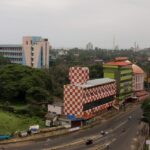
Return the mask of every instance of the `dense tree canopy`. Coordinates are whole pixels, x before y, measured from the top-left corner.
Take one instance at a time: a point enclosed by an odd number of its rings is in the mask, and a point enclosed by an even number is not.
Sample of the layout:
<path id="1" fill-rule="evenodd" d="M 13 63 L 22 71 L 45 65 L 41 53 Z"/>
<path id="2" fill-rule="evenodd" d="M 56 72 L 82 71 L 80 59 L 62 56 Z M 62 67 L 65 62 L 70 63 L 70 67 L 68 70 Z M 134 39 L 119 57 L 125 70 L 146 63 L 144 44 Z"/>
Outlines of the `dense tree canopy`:
<path id="1" fill-rule="evenodd" d="M 138 51 L 136 51 L 128 49 L 116 50 L 112 50 L 96 48 L 93 50 L 84 50 L 76 48 L 69 50 L 67 55 L 60 55 L 60 56 L 56 53 L 59 51 L 55 50 L 52 50 L 51 52 L 56 58 L 54 62 L 55 65 L 58 65 L 64 63 L 62 64 L 70 66 L 75 65 L 86 66 L 93 65 L 95 64 L 95 60 L 102 60 L 105 62 L 112 60 L 116 57 L 128 57 L 130 61 L 137 63 L 139 65 L 145 69 L 147 65 L 146 62 L 147 62 L 147 58 L 150 57 L 150 54 L 149 49 Z"/>
<path id="2" fill-rule="evenodd" d="M 103 66 L 99 64 L 97 64 L 89 66 L 90 72 L 90 79 L 103 78 Z"/>
<path id="3" fill-rule="evenodd" d="M 1 100 L 13 102 L 14 101 L 27 102 L 31 100 L 39 101 L 42 100 L 46 100 L 48 99 L 41 95 L 44 95 L 48 97 L 51 93 L 50 92 L 52 89 L 52 83 L 51 79 L 49 75 L 45 70 L 33 69 L 29 67 L 20 65 L 10 64 L 12 65 L 7 65 L 0 67 L 0 98 Z M 35 92 L 38 92 L 39 96 L 35 95 Z"/>
<path id="4" fill-rule="evenodd" d="M 144 121 L 145 121 L 150 124 L 150 98 L 148 98 L 148 99 L 144 101 L 142 105 L 143 113 L 144 119 L 143 117 Z"/>
<path id="5" fill-rule="evenodd" d="M 3 65 L 10 64 L 10 61 L 6 58 L 5 58 L 2 56 L 0 56 L 0 66 Z"/>
<path id="6" fill-rule="evenodd" d="M 49 73 L 51 77 L 52 81 L 53 89 L 52 88 L 53 95 L 59 98 L 63 99 L 63 87 L 64 85 L 69 83 L 68 75 L 69 73 L 69 67 L 66 65 L 60 64 L 54 67 L 51 67 L 49 71 Z"/>

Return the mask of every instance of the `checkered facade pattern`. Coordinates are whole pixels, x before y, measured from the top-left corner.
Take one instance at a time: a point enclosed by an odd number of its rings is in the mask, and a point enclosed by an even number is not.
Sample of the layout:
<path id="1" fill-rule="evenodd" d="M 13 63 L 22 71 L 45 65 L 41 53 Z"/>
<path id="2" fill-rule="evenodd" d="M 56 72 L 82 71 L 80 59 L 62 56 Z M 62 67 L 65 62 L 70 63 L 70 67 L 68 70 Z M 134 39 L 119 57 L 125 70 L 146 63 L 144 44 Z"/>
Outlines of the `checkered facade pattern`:
<path id="1" fill-rule="evenodd" d="M 83 102 L 82 103 L 83 98 L 82 100 L 83 96 L 83 92 L 82 88 L 69 84 L 70 85 L 65 85 L 64 88 L 64 112 L 66 115 L 71 114 L 75 114 L 77 116 L 81 116 L 83 108 L 82 104 Z"/>
<path id="2" fill-rule="evenodd" d="M 69 71 L 69 79 L 72 85 L 73 84 L 83 84 L 87 82 L 88 79 L 89 81 L 89 71 L 88 67 L 71 67 Z"/>
<path id="3" fill-rule="evenodd" d="M 111 82 L 103 85 L 99 85 L 94 87 L 87 88 L 83 88 L 73 85 L 69 84 L 64 86 L 64 111 L 65 115 L 73 114 L 74 115 L 78 118 L 81 118 L 88 119 L 92 117 L 98 112 L 111 106 L 115 102 L 116 88 L 116 84 L 115 82 Z M 101 104 L 95 107 L 95 106 L 90 109 L 84 110 L 84 105 L 90 103 L 90 105 L 95 102 L 97 101 L 100 102 L 110 97 L 114 97 L 113 98 L 112 100 L 105 103 L 101 103 Z"/>

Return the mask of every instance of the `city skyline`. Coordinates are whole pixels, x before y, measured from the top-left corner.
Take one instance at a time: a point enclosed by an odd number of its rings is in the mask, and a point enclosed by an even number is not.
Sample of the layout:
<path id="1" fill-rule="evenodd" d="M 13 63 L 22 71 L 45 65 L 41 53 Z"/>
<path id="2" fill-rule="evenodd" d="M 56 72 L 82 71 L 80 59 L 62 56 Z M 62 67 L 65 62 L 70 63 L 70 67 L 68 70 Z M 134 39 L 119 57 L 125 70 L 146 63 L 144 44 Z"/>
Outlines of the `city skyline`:
<path id="1" fill-rule="evenodd" d="M 139 44 L 140 48 L 150 47 L 150 39 L 149 41 L 150 30 L 149 32 L 150 21 L 148 18 L 150 11 L 148 7 L 150 2 L 145 0 L 140 1 L 134 0 L 94 0 L 90 1 L 84 0 L 78 0 L 74 1 L 66 0 L 58 1 L 60 0 L 45 0 L 44 2 L 39 0 L 1 0 L 0 5 L 0 16 L 1 22 L 0 34 L 1 32 L 0 40 L 0 44 L 17 44 L 22 42 L 20 40 L 22 36 L 31 35 L 47 37 L 54 48 L 69 48 L 78 47 L 85 48 L 85 46 L 88 42 L 92 42 L 94 46 L 102 48 L 113 48 L 113 40 L 114 34 L 116 39 L 115 41 L 119 48 L 128 48 L 133 47 L 135 42 Z"/>

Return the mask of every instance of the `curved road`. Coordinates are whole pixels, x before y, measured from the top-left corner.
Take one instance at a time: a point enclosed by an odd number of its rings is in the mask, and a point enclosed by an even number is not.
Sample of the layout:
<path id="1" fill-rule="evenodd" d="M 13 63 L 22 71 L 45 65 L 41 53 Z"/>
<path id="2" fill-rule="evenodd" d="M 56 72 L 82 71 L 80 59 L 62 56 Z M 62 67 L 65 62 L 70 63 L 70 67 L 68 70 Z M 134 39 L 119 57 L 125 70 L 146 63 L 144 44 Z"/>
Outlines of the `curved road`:
<path id="1" fill-rule="evenodd" d="M 139 105 L 137 107 L 137 105 L 131 109 L 129 109 L 125 112 L 124 113 L 120 113 L 116 116 L 112 118 L 101 124 L 99 124 L 91 128 L 70 134 L 57 137 L 50 138 L 43 141 L 27 142 L 26 143 L 14 144 L 4 145 L 5 149 L 6 150 L 50 150 L 54 149 L 61 150 L 82 150 L 86 149 L 93 150 L 97 150 L 104 149 L 104 148 L 108 143 L 110 146 L 110 150 L 130 150 L 131 148 L 131 144 L 133 139 L 136 135 L 138 128 L 139 121 L 142 114 L 142 112 Z M 94 143 L 88 146 L 85 145 L 85 140 L 89 138 L 94 138 Z M 104 131 L 108 131 L 108 135 L 102 136 L 99 132 L 103 130 Z M 127 120 L 129 116 L 133 116 L 131 120 Z M 71 144 L 71 146 L 68 145 Z"/>

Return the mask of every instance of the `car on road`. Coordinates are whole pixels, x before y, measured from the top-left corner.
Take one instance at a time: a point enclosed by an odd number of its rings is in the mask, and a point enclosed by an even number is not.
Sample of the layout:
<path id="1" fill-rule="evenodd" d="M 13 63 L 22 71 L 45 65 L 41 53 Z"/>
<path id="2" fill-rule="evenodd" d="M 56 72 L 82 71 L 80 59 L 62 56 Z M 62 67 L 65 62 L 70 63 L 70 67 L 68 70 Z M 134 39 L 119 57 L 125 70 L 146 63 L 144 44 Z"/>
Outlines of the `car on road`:
<path id="1" fill-rule="evenodd" d="M 93 140 L 91 139 L 87 139 L 85 144 L 88 145 L 89 145 L 93 144 Z"/>
<path id="2" fill-rule="evenodd" d="M 106 135 L 110 132 L 106 131 L 103 131 L 102 129 L 101 134 L 102 135 Z"/>
<path id="3" fill-rule="evenodd" d="M 105 131 L 105 135 L 106 135 L 110 132 L 107 131 Z"/>
<path id="4" fill-rule="evenodd" d="M 131 120 L 132 118 L 132 116 L 130 116 L 129 115 L 128 120 Z"/>
<path id="5" fill-rule="evenodd" d="M 102 135 L 106 134 L 105 133 L 102 129 L 101 134 Z"/>

